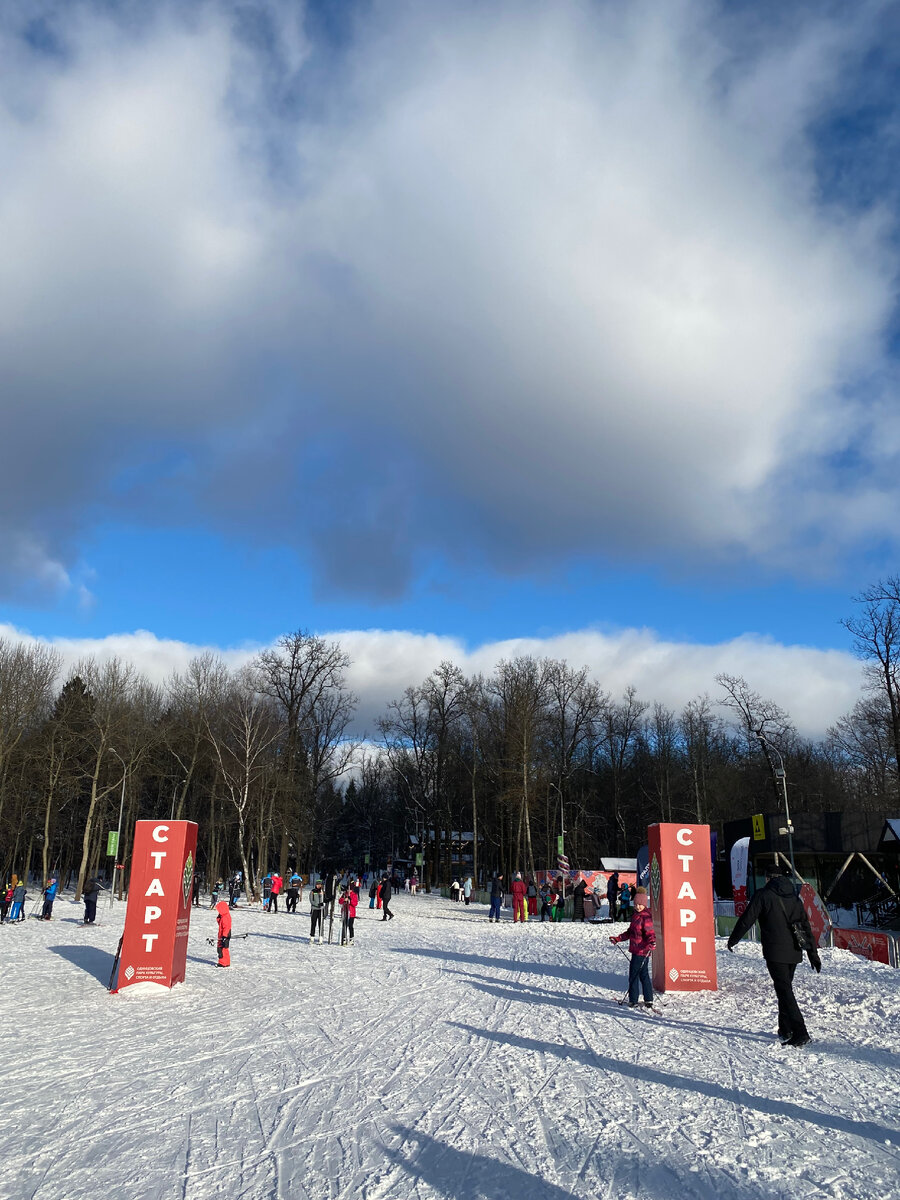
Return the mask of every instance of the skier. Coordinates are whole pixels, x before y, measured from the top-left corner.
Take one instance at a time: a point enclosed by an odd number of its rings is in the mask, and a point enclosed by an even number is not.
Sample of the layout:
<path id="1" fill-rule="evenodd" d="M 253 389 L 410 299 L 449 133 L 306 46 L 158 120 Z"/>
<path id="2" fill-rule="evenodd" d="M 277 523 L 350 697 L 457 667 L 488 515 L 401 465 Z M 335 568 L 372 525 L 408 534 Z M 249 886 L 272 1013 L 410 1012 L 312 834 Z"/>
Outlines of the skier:
<path id="1" fill-rule="evenodd" d="M 392 886 L 387 874 L 382 881 L 381 888 L 381 894 L 383 910 L 382 921 L 392 920 L 394 915 L 389 908 L 389 904 L 392 894 Z"/>
<path id="2" fill-rule="evenodd" d="M 193 906 L 198 907 L 200 906 L 200 895 L 201 885 L 199 876 L 195 873 L 193 878 L 192 887 L 192 902 Z"/>
<path id="3" fill-rule="evenodd" d="M 346 922 L 346 944 L 344 923 L 342 919 L 342 930 L 341 945 L 354 943 L 354 924 L 359 894 L 345 884 L 342 888 L 339 900 Z"/>
<path id="4" fill-rule="evenodd" d="M 772 981 L 778 1004 L 778 1035 L 785 1045 L 796 1047 L 806 1045 L 811 1039 L 793 992 L 793 980 L 796 967 L 802 959 L 802 952 L 795 942 L 792 925 L 800 925 L 806 937 L 806 953 L 811 966 L 818 974 L 821 970 L 821 963 L 807 915 L 790 878 L 776 865 L 767 869 L 767 884 L 756 892 L 745 910 L 739 917 L 728 939 L 727 947 L 730 952 L 755 922 L 759 922 L 763 956 Z"/>
<path id="5" fill-rule="evenodd" d="M 86 925 L 95 923 L 97 903 L 102 886 L 98 877 L 86 881 L 82 890 L 82 898 L 85 906 L 85 910 L 83 923 Z"/>
<path id="6" fill-rule="evenodd" d="M 491 881 L 490 898 L 489 922 L 499 922 L 503 895 L 503 877 L 502 873 L 498 873 L 493 876 Z"/>
<path id="7" fill-rule="evenodd" d="M 555 887 L 555 900 L 553 912 L 553 918 L 554 922 L 562 922 L 565 911 L 564 882 L 561 876 L 556 880 Z"/>
<path id="8" fill-rule="evenodd" d="M 628 985 L 628 1004 L 632 1009 L 638 1005 L 639 990 L 643 992 L 644 1007 L 653 1010 L 653 993 L 649 970 L 649 956 L 655 948 L 655 934 L 651 915 L 647 903 L 647 893 L 645 888 L 637 887 L 634 899 L 634 912 L 627 931 L 617 936 L 610 936 L 610 942 L 618 943 L 628 938 L 631 956 Z"/>
<path id="9" fill-rule="evenodd" d="M 311 921 L 309 941 L 311 945 L 318 934 L 317 941 L 321 944 L 323 931 L 325 899 L 322 882 L 318 879 L 310 895 L 310 907 Z"/>
<path id="10" fill-rule="evenodd" d="M 237 901 L 242 889 L 242 873 L 236 870 L 230 878 L 228 883 L 229 893 L 229 907 L 233 909 L 237 906 Z"/>
<path id="11" fill-rule="evenodd" d="M 548 921 L 552 922 L 553 916 L 552 911 L 552 907 L 555 897 L 548 883 L 544 882 L 541 886 L 540 891 L 541 908 L 540 915 L 541 923 Z"/>
<path id="12" fill-rule="evenodd" d="M 585 908 L 584 903 L 586 888 L 586 884 L 583 875 L 580 871 L 577 876 L 575 885 L 573 889 L 573 915 L 572 920 L 584 922 L 585 918 Z"/>
<path id="13" fill-rule="evenodd" d="M 225 886 L 224 882 L 220 877 L 216 882 L 211 893 L 211 901 L 210 908 L 214 908 L 218 901 L 219 895 Z"/>
<path id="14" fill-rule="evenodd" d="M 43 891 L 44 900 L 41 919 L 50 921 L 52 918 L 52 913 L 53 905 L 58 889 L 58 882 L 55 877 L 51 877 L 48 881 Z"/>
<path id="15" fill-rule="evenodd" d="M 379 888 L 378 881 L 373 877 L 372 882 L 369 888 L 369 908 L 374 909 Z"/>
<path id="16" fill-rule="evenodd" d="M 283 879 L 277 872 L 273 872 L 271 878 L 271 888 L 269 906 L 269 912 L 278 912 L 278 898 L 283 888 Z"/>
<path id="17" fill-rule="evenodd" d="M 268 872 L 262 881 L 263 901 L 263 911 L 269 911 L 270 907 L 272 880 L 272 873 Z"/>
<path id="18" fill-rule="evenodd" d="M 297 884 L 299 878 L 296 874 L 291 876 L 288 887 L 286 891 L 286 912 L 295 914 L 299 895 L 299 890 Z"/>
<path id="19" fill-rule="evenodd" d="M 610 876 L 607 882 L 607 898 L 610 921 L 615 921 L 618 914 L 618 906 L 619 874 L 615 870 Z"/>
<path id="20" fill-rule="evenodd" d="M 218 930 L 217 945 L 217 967 L 230 967 L 230 952 L 229 948 L 232 928 L 231 906 L 223 900 L 216 904 Z"/>
<path id="21" fill-rule="evenodd" d="M 458 903 L 460 894 L 460 885 L 458 879 L 454 878 L 450 886 L 450 896 L 451 900 Z"/>
<path id="22" fill-rule="evenodd" d="M 514 923 L 527 921 L 526 886 L 522 879 L 521 873 L 517 872 L 511 887 L 513 901 L 514 917 Z"/>
<path id="23" fill-rule="evenodd" d="M 12 922 L 25 920 L 24 908 L 24 904 L 26 896 L 26 887 L 24 881 L 18 881 L 13 890 L 12 901 L 10 910 L 9 921 Z"/>

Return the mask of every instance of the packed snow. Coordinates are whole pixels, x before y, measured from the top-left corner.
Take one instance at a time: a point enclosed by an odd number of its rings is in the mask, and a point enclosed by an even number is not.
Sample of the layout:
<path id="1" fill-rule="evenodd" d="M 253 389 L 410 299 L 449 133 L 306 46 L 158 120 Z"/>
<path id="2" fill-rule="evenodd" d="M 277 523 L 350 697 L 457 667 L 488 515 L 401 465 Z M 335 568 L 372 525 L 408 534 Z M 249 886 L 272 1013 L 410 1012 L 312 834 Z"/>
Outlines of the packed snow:
<path id="1" fill-rule="evenodd" d="M 153 995 L 106 992 L 126 905 L 101 899 L 98 927 L 80 926 L 81 906 L 61 897 L 50 923 L 32 920 L 0 928 L 0 1064 L 2 1068 L 0 1196 L 16 1200 L 213 1200 L 322 1200 L 383 1198 L 689 1200 L 825 1197 L 878 1200 L 900 1195 L 900 972 L 841 951 L 824 951 L 821 977 L 802 964 L 794 987 L 814 1041 L 803 1049 L 783 1048 L 775 1036 L 775 998 L 757 946 L 745 941 L 732 956 L 720 940 L 718 993 L 668 993 L 656 1016 L 620 1007 L 628 962 L 607 936 L 625 926 L 560 924 L 488 924 L 486 907 L 401 894 L 391 901 L 397 919 L 384 924 L 362 894 L 354 946 L 308 945 L 307 897 L 297 915 L 236 909 L 231 968 L 215 968 L 215 913 L 194 908 L 186 982 Z"/>

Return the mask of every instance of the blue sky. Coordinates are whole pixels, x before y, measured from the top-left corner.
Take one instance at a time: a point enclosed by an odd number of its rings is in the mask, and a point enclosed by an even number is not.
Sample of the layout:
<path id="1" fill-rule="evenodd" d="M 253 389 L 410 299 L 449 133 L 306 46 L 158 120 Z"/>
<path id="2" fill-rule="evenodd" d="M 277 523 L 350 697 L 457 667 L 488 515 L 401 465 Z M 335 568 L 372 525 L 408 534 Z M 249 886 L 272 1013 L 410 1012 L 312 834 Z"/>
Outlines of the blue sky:
<path id="1" fill-rule="evenodd" d="M 897 404 L 898 7 L 888 4 L 717 4 L 707 0 L 534 3 L 199 3 L 20 0 L 0 14 L 0 216 L 8 248 L 0 289 L 0 626 L 52 639 L 97 639 L 141 629 L 186 645 L 262 645 L 290 628 L 436 633 L 470 649 L 511 639 L 641 629 L 687 648 L 755 635 L 780 645 L 846 649 L 840 622 L 860 586 L 898 567 L 900 421 Z"/>

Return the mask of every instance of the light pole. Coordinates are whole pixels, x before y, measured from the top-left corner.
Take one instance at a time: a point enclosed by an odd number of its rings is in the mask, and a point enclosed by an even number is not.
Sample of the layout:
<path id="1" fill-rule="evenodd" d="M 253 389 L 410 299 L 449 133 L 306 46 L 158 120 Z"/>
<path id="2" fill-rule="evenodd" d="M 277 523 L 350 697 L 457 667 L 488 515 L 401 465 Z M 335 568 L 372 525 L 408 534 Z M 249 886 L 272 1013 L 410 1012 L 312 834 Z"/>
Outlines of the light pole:
<path id="1" fill-rule="evenodd" d="M 110 908 L 113 905 L 116 877 L 115 873 L 116 869 L 116 865 L 119 855 L 119 846 L 125 793 L 125 789 L 127 774 L 127 768 L 125 762 L 114 748 L 110 746 L 109 748 L 116 756 L 122 764 L 123 768 L 123 775 L 121 791 L 114 860 L 113 877 L 110 884 Z"/>
<path id="2" fill-rule="evenodd" d="M 756 730 L 755 735 L 766 752 L 771 750 L 778 756 L 779 766 L 773 769 L 774 776 L 781 784 L 783 795 L 786 823 L 786 830 L 788 838 L 789 856 L 792 872 L 794 879 L 798 878 L 794 860 L 793 835 L 793 828 L 790 816 L 786 773 L 782 756 L 779 750 L 768 742 L 761 730 Z"/>

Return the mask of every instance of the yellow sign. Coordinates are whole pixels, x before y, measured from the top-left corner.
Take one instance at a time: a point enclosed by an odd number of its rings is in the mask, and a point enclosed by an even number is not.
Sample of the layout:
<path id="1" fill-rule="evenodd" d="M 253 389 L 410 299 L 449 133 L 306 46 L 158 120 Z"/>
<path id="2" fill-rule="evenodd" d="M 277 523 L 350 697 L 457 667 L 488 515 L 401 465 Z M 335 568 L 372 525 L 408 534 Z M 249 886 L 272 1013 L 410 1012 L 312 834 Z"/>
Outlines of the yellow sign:
<path id="1" fill-rule="evenodd" d="M 764 815 L 755 813 L 752 817 L 753 833 L 754 840 L 765 840 L 766 835 Z"/>

